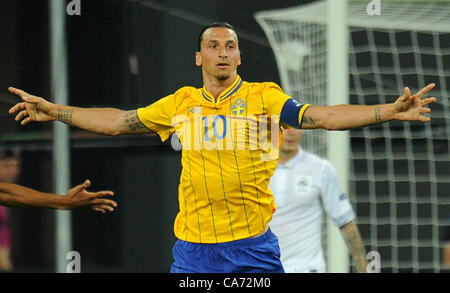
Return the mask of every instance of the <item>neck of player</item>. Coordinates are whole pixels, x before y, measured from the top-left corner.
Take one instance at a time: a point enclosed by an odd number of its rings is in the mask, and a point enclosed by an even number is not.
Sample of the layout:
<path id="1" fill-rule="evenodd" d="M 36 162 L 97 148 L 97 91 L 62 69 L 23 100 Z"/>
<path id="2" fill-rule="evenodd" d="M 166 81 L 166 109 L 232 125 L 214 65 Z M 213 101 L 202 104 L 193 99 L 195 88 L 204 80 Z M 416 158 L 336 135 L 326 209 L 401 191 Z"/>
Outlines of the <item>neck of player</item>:
<path id="1" fill-rule="evenodd" d="M 235 71 L 228 76 L 214 76 L 210 75 L 204 71 L 203 72 L 203 79 L 204 85 L 207 91 L 217 100 L 217 99 L 224 90 L 231 86 L 236 79 L 237 77 L 237 72 Z"/>

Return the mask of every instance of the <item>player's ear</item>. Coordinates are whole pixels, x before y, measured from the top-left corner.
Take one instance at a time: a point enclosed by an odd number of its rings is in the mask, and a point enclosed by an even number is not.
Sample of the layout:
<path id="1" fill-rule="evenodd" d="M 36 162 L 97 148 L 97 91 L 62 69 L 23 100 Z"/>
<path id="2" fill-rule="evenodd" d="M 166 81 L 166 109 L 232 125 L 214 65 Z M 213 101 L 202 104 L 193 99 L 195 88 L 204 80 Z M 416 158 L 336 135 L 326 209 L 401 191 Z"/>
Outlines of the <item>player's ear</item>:
<path id="1" fill-rule="evenodd" d="M 237 49 L 239 56 L 238 63 L 237 64 L 238 66 L 241 65 L 241 54 L 240 49 L 238 43 L 237 45 Z"/>
<path id="2" fill-rule="evenodd" d="M 202 65 L 201 58 L 201 54 L 198 50 L 195 54 L 195 58 L 196 64 L 197 66 L 201 66 Z"/>

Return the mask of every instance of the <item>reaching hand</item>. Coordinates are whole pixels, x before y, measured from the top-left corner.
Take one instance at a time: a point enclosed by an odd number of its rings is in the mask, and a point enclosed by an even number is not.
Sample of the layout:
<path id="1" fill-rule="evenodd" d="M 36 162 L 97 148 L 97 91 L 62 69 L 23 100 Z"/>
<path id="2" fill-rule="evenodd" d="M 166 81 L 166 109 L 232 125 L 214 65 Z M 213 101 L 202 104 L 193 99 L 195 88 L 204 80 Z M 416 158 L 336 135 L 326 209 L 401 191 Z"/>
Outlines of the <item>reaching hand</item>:
<path id="1" fill-rule="evenodd" d="M 399 120 L 416 121 L 429 122 L 430 118 L 423 115 L 432 111 L 425 106 L 436 101 L 435 97 L 426 98 L 422 99 L 429 91 L 435 87 L 435 83 L 431 83 L 412 96 L 408 87 L 404 87 L 404 94 L 395 101 L 394 105 L 397 112 L 395 116 L 396 119 Z"/>
<path id="2" fill-rule="evenodd" d="M 18 95 L 24 102 L 18 103 L 9 110 L 9 114 L 13 114 L 20 111 L 15 118 L 16 121 L 20 121 L 23 126 L 31 121 L 45 122 L 46 121 L 55 120 L 52 116 L 53 104 L 40 97 L 29 94 L 22 90 L 11 87 L 7 89 L 12 93 Z"/>
<path id="3" fill-rule="evenodd" d="M 67 209 L 71 209 L 79 207 L 88 206 L 93 210 L 101 213 L 105 213 L 107 211 L 113 212 L 115 207 L 117 207 L 117 203 L 111 200 L 99 198 L 105 196 L 112 196 L 114 192 L 110 191 L 102 191 L 93 193 L 86 191 L 86 188 L 90 187 L 91 184 L 89 180 L 87 180 L 83 183 L 69 190 L 65 197 L 66 207 Z"/>

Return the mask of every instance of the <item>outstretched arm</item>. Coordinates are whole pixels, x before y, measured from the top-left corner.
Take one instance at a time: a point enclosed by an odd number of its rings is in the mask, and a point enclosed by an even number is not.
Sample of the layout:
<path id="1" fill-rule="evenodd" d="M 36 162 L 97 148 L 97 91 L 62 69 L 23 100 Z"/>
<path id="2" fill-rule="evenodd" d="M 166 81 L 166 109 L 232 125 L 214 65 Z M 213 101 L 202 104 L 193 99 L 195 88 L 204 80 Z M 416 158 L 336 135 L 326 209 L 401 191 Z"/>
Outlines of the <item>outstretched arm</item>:
<path id="1" fill-rule="evenodd" d="M 429 122 L 430 118 L 423 115 L 432 111 L 425 106 L 436 101 L 436 97 L 423 98 L 436 84 L 430 84 L 412 96 L 408 87 L 405 87 L 404 94 L 397 99 L 395 103 L 369 106 L 361 105 L 346 105 L 324 106 L 310 106 L 304 113 L 302 125 L 302 129 L 312 129 L 321 128 L 329 130 L 344 130 L 372 125 L 373 124 L 387 122 L 392 120 L 415 121 Z"/>
<path id="2" fill-rule="evenodd" d="M 83 129 L 93 132 L 109 135 L 138 134 L 150 133 L 150 131 L 139 121 L 136 110 L 126 111 L 113 108 L 84 108 L 60 105 L 51 103 L 40 97 L 29 94 L 22 90 L 11 87 L 8 90 L 21 98 L 24 102 L 18 103 L 9 110 L 10 114 L 18 113 L 15 118 L 16 121 L 21 121 L 21 124 L 24 125 L 32 121 L 42 122 L 49 121 L 58 121 Z"/>
<path id="3" fill-rule="evenodd" d="M 352 221 L 345 225 L 340 228 L 341 233 L 346 243 L 347 248 L 351 254 L 356 265 L 358 273 L 363 273 L 367 272 L 367 264 L 366 253 L 365 248 L 361 239 L 361 237 L 357 227 L 354 221 Z"/>
<path id="4" fill-rule="evenodd" d="M 117 205 L 114 201 L 100 198 L 104 196 L 112 196 L 114 192 L 108 191 L 103 191 L 91 193 L 85 190 L 90 186 L 90 181 L 86 180 L 85 182 L 69 190 L 65 196 L 62 196 L 55 194 L 40 192 L 33 189 L 14 184 L 6 183 L 0 183 L 0 204 L 11 206 L 25 206 L 46 208 L 61 209 L 66 210 L 86 206 L 90 207 L 93 210 L 102 213 L 108 211 L 112 212 Z"/>

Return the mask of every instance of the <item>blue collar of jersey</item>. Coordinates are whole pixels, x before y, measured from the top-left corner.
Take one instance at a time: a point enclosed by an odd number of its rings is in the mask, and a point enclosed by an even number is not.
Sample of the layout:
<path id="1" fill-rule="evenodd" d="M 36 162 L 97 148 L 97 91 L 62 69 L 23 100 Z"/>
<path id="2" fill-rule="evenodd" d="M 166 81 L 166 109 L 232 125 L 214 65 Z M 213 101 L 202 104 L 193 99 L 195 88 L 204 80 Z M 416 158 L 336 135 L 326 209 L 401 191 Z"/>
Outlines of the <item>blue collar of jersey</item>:
<path id="1" fill-rule="evenodd" d="M 216 102 L 215 98 L 207 91 L 205 87 L 203 87 L 202 94 L 203 98 L 212 103 L 218 103 L 223 101 L 229 97 L 231 97 L 234 93 L 238 91 L 238 90 L 241 86 L 243 82 L 243 81 L 238 74 L 235 80 L 230 87 L 229 87 L 221 93 Z"/>

